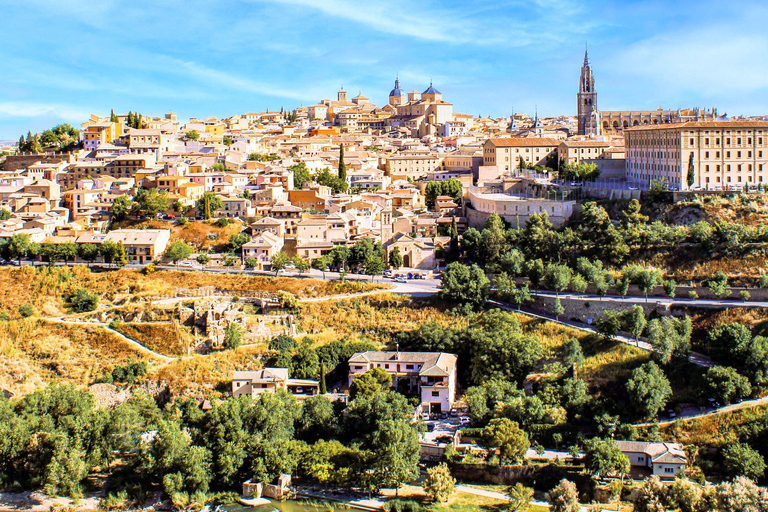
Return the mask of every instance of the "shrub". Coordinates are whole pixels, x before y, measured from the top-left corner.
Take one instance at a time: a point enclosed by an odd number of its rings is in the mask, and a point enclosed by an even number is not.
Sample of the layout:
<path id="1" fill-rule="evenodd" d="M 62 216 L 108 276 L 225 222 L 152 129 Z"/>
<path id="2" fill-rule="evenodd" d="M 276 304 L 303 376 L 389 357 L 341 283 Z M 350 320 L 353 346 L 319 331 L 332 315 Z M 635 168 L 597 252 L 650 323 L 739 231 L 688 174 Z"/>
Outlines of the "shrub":
<path id="1" fill-rule="evenodd" d="M 751 296 L 751 295 L 747 290 L 743 290 L 739 292 L 739 299 L 745 302 L 750 300 Z"/>
<path id="2" fill-rule="evenodd" d="M 225 330 L 225 335 L 224 342 L 227 348 L 234 350 L 240 346 L 242 341 L 243 329 L 239 324 L 235 323 L 231 323 Z"/>
<path id="3" fill-rule="evenodd" d="M 210 262 L 211 258 L 206 254 L 199 254 L 196 259 L 197 262 L 202 265 L 205 265 Z"/>
<path id="4" fill-rule="evenodd" d="M 698 293 L 694 290 L 690 290 L 688 293 L 688 297 L 691 299 L 697 299 L 699 298 Z"/>
<path id="5" fill-rule="evenodd" d="M 188 220 L 186 217 L 182 216 L 178 219 L 178 224 L 180 225 L 184 225 L 188 224 Z"/>
<path id="6" fill-rule="evenodd" d="M 104 381 L 108 382 L 125 383 L 131 385 L 147 374 L 147 363 L 144 361 L 136 361 L 130 360 L 125 365 L 121 366 L 119 365 L 114 367 L 111 373 L 106 375 Z"/>
<path id="7" fill-rule="evenodd" d="M 223 228 L 229 225 L 229 222 L 227 218 L 223 217 L 222 217 L 218 219 L 215 224 L 218 227 Z"/>
<path id="8" fill-rule="evenodd" d="M 95 292 L 90 292 L 84 288 L 78 288 L 70 297 L 70 302 L 74 311 L 80 313 L 93 311 L 97 308 L 98 302 L 98 296 Z"/>
<path id="9" fill-rule="evenodd" d="M 27 318 L 31 316 L 35 313 L 34 307 L 30 304 L 26 303 L 27 304 L 23 304 L 18 307 L 18 312 L 23 318 Z"/>
<path id="10" fill-rule="evenodd" d="M 258 262 L 257 258 L 249 257 L 245 259 L 244 263 L 247 268 L 254 268 L 258 267 Z"/>
<path id="11" fill-rule="evenodd" d="M 155 272 L 156 270 L 156 265 L 153 263 L 149 263 L 148 265 L 144 267 L 143 272 L 145 274 L 150 274 Z"/>

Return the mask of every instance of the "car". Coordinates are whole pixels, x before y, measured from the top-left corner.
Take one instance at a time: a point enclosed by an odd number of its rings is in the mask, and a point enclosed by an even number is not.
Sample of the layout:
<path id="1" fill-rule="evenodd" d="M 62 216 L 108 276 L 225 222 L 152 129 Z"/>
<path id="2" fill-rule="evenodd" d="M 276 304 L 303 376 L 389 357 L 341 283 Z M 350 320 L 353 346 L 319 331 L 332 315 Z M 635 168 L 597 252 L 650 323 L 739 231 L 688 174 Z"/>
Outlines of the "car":
<path id="1" fill-rule="evenodd" d="M 409 279 L 413 279 L 413 273 L 408 272 L 410 273 L 407 274 L 407 278 Z"/>
<path id="2" fill-rule="evenodd" d="M 666 413 L 668 418 L 675 418 L 677 415 L 674 410 L 670 409 L 668 409 Z"/>
<path id="3" fill-rule="evenodd" d="M 449 412 L 450 416 L 455 417 L 459 416 L 458 415 L 458 412 L 456 408 L 451 408 Z"/>
<path id="4" fill-rule="evenodd" d="M 435 428 L 435 427 L 434 423 L 426 423 L 427 432 L 433 432 Z"/>
<path id="5" fill-rule="evenodd" d="M 421 276 L 422 279 L 428 279 L 428 274 L 426 273 L 422 273 Z"/>
<path id="6" fill-rule="evenodd" d="M 287 269 L 295 269 L 295 265 L 291 262 L 290 262 L 285 265 L 286 270 Z"/>
<path id="7" fill-rule="evenodd" d="M 464 427 L 468 427 L 471 423 L 471 421 L 469 417 L 460 417 L 459 420 L 459 425 Z"/>
<path id="8" fill-rule="evenodd" d="M 707 405 L 711 408 L 718 408 L 720 405 L 718 401 L 713 398 L 708 398 L 707 401 Z"/>
<path id="9" fill-rule="evenodd" d="M 430 419 L 435 420 L 439 419 L 439 413 L 431 413 L 430 415 Z"/>
<path id="10" fill-rule="evenodd" d="M 446 413 L 445 411 L 441 413 L 440 417 L 443 419 L 447 419 L 449 415 L 447 411 Z"/>
<path id="11" fill-rule="evenodd" d="M 194 263 L 191 261 L 183 261 L 179 263 L 179 266 L 183 267 L 187 267 L 189 268 L 194 267 Z"/>
<path id="12" fill-rule="evenodd" d="M 430 419 L 430 416 L 428 412 L 423 412 L 421 416 L 422 420 L 427 421 L 431 420 Z"/>
<path id="13" fill-rule="evenodd" d="M 388 269 L 384 271 L 383 274 L 384 277 L 391 277 L 392 275 L 392 271 Z"/>
<path id="14" fill-rule="evenodd" d="M 448 444 L 453 442 L 453 437 L 449 435 L 444 435 L 434 438 L 435 443 L 444 443 Z"/>
<path id="15" fill-rule="evenodd" d="M 413 279 L 422 279 L 420 274 L 417 273 L 413 275 Z"/>
<path id="16" fill-rule="evenodd" d="M 395 282 L 402 283 L 407 283 L 407 282 L 406 278 L 402 276 L 399 276 L 395 278 Z"/>

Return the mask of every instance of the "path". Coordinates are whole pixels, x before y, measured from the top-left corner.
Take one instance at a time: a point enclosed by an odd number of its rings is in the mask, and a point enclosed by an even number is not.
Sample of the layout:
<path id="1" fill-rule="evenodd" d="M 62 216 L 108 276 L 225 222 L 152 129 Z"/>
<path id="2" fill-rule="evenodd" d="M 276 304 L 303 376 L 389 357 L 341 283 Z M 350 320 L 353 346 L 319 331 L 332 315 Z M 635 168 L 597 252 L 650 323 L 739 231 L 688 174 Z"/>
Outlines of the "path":
<path id="1" fill-rule="evenodd" d="M 503 493 L 481 489 L 465 485 L 458 484 L 454 487 L 457 491 L 478 496 L 488 497 L 489 498 L 508 501 L 511 497 L 508 495 Z M 551 507 L 549 503 L 544 501 L 534 499 L 529 504 L 549 509 Z M 592 506 L 580 505 L 580 512 L 592 512 L 596 509 L 591 508 Z M 616 512 L 612 509 L 602 509 L 601 507 L 600 512 Z"/>
<path id="2" fill-rule="evenodd" d="M 151 349 L 115 330 L 110 327 L 108 323 L 99 322 L 71 320 L 66 319 L 63 317 L 49 317 L 44 320 L 71 325 L 92 326 L 101 327 L 139 350 L 147 353 L 167 363 L 177 359 L 172 357 L 164 355 Z"/>
<path id="3" fill-rule="evenodd" d="M 673 424 L 679 421 L 685 421 L 707 417 L 714 416 L 747 408 L 755 407 L 764 404 L 768 404 L 768 395 L 760 398 L 749 400 L 745 400 L 741 402 L 724 406 L 704 412 L 690 414 L 682 413 L 676 418 L 658 422 L 635 424 L 635 426 L 644 427 L 657 425 L 662 426 Z"/>

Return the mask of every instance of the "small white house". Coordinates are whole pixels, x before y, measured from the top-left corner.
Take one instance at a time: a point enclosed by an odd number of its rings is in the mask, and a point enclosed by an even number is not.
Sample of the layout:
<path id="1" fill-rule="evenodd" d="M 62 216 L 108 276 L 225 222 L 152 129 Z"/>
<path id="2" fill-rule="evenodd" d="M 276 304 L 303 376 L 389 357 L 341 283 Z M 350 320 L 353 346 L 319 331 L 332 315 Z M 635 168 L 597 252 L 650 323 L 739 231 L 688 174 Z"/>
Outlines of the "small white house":
<path id="1" fill-rule="evenodd" d="M 617 441 L 618 448 L 628 457 L 631 467 L 640 467 L 649 469 L 651 474 L 664 478 L 673 478 L 687 467 L 687 457 L 681 445 L 677 443 L 647 442 L 632 441 Z"/>

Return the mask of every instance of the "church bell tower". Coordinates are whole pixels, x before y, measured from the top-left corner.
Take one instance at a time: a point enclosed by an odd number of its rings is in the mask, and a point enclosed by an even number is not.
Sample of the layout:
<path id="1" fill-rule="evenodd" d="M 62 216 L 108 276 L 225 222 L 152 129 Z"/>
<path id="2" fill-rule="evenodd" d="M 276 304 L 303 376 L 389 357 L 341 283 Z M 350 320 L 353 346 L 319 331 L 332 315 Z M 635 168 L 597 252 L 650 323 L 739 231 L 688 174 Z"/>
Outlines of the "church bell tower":
<path id="1" fill-rule="evenodd" d="M 578 107 L 578 135 L 600 135 L 600 121 L 597 106 L 597 95 L 594 85 L 594 79 L 591 66 L 589 62 L 587 49 L 585 49 L 584 62 L 581 71 L 578 94 L 577 93 Z"/>

